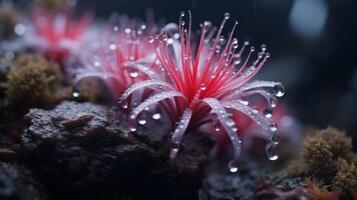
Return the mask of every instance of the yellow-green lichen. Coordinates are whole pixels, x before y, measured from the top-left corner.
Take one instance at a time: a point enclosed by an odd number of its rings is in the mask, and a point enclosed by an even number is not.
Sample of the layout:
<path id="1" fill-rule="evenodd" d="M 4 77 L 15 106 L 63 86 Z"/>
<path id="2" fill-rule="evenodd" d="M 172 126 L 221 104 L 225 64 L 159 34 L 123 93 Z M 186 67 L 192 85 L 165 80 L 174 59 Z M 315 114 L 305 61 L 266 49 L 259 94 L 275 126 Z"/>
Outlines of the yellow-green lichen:
<path id="1" fill-rule="evenodd" d="M 33 107 L 39 107 L 57 102 L 63 97 L 61 93 L 61 83 L 62 79 L 59 67 L 56 63 L 47 60 L 41 56 L 36 54 L 25 54 L 17 57 L 12 63 L 11 69 L 7 77 L 7 81 L 5 84 L 5 102 L 6 106 L 22 113 Z"/>
<path id="2" fill-rule="evenodd" d="M 320 131 L 316 130 L 302 140 L 303 142 L 300 153 L 300 159 L 292 161 L 285 171 L 291 177 L 302 177 L 308 180 L 321 183 L 325 187 L 333 187 L 341 189 L 346 192 L 355 191 L 357 186 L 357 180 L 356 155 L 352 150 L 352 140 L 347 136 L 345 132 L 339 130 L 331 127 L 325 129 Z"/>

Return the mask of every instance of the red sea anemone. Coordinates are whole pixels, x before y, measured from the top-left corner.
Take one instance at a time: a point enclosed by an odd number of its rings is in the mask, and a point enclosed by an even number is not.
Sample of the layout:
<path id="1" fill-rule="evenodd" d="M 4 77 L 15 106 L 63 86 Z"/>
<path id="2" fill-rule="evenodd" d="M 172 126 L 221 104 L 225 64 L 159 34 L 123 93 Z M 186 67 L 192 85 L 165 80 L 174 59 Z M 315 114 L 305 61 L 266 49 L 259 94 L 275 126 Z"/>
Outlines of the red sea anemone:
<path id="1" fill-rule="evenodd" d="M 121 97 L 121 104 L 127 105 L 127 99 L 135 95 L 136 91 L 142 91 L 143 89 L 152 90 L 149 96 L 141 103 L 132 109 L 130 120 L 135 121 L 143 111 L 158 103 L 161 105 L 167 115 L 176 126 L 171 137 L 172 146 L 170 157 L 175 158 L 179 150 L 180 142 L 186 130 L 199 128 L 208 123 L 214 123 L 216 127 L 222 127 L 228 135 L 233 146 L 235 156 L 229 165 L 231 172 L 237 171 L 238 160 L 241 150 L 241 141 L 237 134 L 238 128 L 233 116 L 240 114 L 246 115 L 256 122 L 266 134 L 266 138 L 270 141 L 267 146 L 268 152 L 277 147 L 278 143 L 276 135 L 277 127 L 275 123 L 270 123 L 266 118 L 277 103 L 276 97 L 281 97 L 284 93 L 284 88 L 280 82 L 255 81 L 249 82 L 271 55 L 266 50 L 266 46 L 262 45 L 261 50 L 255 60 L 250 59 L 255 49 L 251 46 L 246 56 L 242 56 L 249 43 L 245 42 L 243 46 L 238 49 L 238 39 L 233 37 L 236 22 L 227 40 L 222 35 L 223 27 L 230 15 L 226 13 L 223 21 L 215 35 L 216 28 L 211 26 L 211 22 L 203 22 L 200 39 L 197 48 L 193 48 L 191 28 L 191 13 L 189 17 L 188 29 L 185 25 L 182 12 L 179 22 L 179 38 L 176 42 L 178 35 L 166 33 L 149 38 L 149 41 L 153 46 L 162 66 L 162 73 L 150 77 L 146 80 L 135 83 L 125 91 Z M 260 111 L 251 106 L 249 100 L 253 95 L 259 95 L 266 99 L 267 105 L 265 111 Z"/>
<path id="2" fill-rule="evenodd" d="M 53 13 L 43 8 L 35 7 L 33 14 L 33 25 L 32 29 L 26 38 L 30 45 L 41 51 L 51 58 L 58 61 L 62 62 L 69 54 L 78 48 L 83 39 L 87 29 L 91 21 L 91 17 L 88 13 L 80 17 L 74 17 L 70 11 L 59 13 Z"/>
<path id="3" fill-rule="evenodd" d="M 109 27 L 104 31 L 98 44 L 95 44 L 93 48 L 89 48 L 82 56 L 82 66 L 74 72 L 76 77 L 77 82 L 90 77 L 97 77 L 103 80 L 110 91 L 114 99 L 118 99 L 125 90 L 136 82 L 152 78 L 157 74 L 159 69 L 157 66 L 158 60 L 152 46 L 148 41 L 148 37 L 156 32 L 156 26 L 152 24 L 141 23 L 137 20 L 128 19 L 127 17 L 123 16 L 119 17 L 113 17 Z M 143 93 L 132 98 L 132 102 L 136 102 L 141 101 L 141 97 Z M 126 104 L 122 107 L 126 108 Z"/>

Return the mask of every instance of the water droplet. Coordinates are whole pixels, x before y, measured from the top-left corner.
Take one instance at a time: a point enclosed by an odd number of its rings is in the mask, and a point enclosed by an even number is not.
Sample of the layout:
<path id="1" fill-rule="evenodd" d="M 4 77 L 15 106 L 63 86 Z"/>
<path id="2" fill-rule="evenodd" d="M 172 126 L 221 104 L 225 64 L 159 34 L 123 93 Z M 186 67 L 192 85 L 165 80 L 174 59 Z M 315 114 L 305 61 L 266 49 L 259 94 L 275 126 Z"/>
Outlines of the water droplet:
<path id="1" fill-rule="evenodd" d="M 278 145 L 280 141 L 280 137 L 276 134 L 273 134 L 271 138 L 271 142 L 275 145 Z"/>
<path id="2" fill-rule="evenodd" d="M 234 126 L 235 124 L 233 120 L 231 119 L 230 118 L 227 122 L 227 125 L 230 126 Z"/>
<path id="3" fill-rule="evenodd" d="M 271 118 L 272 116 L 272 110 L 268 109 L 265 109 L 263 113 L 266 118 Z"/>
<path id="4" fill-rule="evenodd" d="M 228 167 L 231 173 L 235 173 L 238 172 L 238 166 L 237 161 L 234 160 L 229 162 Z"/>
<path id="5" fill-rule="evenodd" d="M 156 113 L 152 115 L 152 118 L 155 120 L 159 120 L 161 118 L 161 114 L 160 113 Z"/>
<path id="6" fill-rule="evenodd" d="M 270 104 L 271 108 L 275 108 L 276 107 L 278 102 L 277 98 L 273 97 L 275 98 L 271 98 Z"/>
<path id="7" fill-rule="evenodd" d="M 130 130 L 131 132 L 135 132 L 136 130 L 136 128 L 135 127 L 131 127 Z"/>
<path id="8" fill-rule="evenodd" d="M 181 17 L 184 17 L 185 16 L 185 12 L 182 11 L 180 14 Z"/>
<path id="9" fill-rule="evenodd" d="M 277 147 L 270 144 L 266 147 L 266 153 L 269 160 L 274 161 L 278 159 L 279 157 L 278 153 L 278 149 Z"/>
<path id="10" fill-rule="evenodd" d="M 165 34 L 163 35 L 162 36 L 162 40 L 166 42 L 168 40 L 168 36 Z"/>
<path id="11" fill-rule="evenodd" d="M 146 24 L 143 24 L 139 27 L 143 30 L 145 30 L 147 28 Z"/>
<path id="12" fill-rule="evenodd" d="M 130 77 L 134 78 L 138 77 L 139 73 L 135 71 L 131 72 L 130 73 Z"/>
<path id="13" fill-rule="evenodd" d="M 113 43 L 109 45 L 110 50 L 116 50 L 117 47 L 116 44 Z"/>
<path id="14" fill-rule="evenodd" d="M 255 47 L 252 46 L 250 49 L 251 52 L 254 52 L 255 51 Z"/>
<path id="15" fill-rule="evenodd" d="M 122 108 L 127 109 L 128 108 L 128 104 L 127 103 L 123 103 L 122 106 Z"/>
<path id="16" fill-rule="evenodd" d="M 153 36 L 150 36 L 148 40 L 150 44 L 153 44 L 155 40 Z"/>
<path id="17" fill-rule="evenodd" d="M 131 33 L 131 29 L 129 28 L 125 28 L 124 32 L 127 34 L 130 34 Z"/>
<path id="18" fill-rule="evenodd" d="M 206 85 L 205 84 L 201 84 L 200 88 L 202 91 L 206 90 Z"/>
<path id="19" fill-rule="evenodd" d="M 113 31 L 118 32 L 119 31 L 119 27 L 118 26 L 114 26 L 113 29 Z"/>
<path id="20" fill-rule="evenodd" d="M 27 29 L 26 30 L 26 26 L 24 24 L 20 23 L 18 25 L 17 23 L 14 29 L 15 33 L 20 36 L 25 34 Z"/>
<path id="21" fill-rule="evenodd" d="M 269 125 L 269 129 L 270 131 L 275 133 L 276 131 L 277 133 L 277 124 L 276 123 L 272 123 Z"/>
<path id="22" fill-rule="evenodd" d="M 80 93 L 75 91 L 75 92 L 72 93 L 72 95 L 74 98 L 78 98 L 80 95 Z"/>
<path id="23" fill-rule="evenodd" d="M 226 12 L 224 15 L 224 17 L 227 21 L 230 17 L 230 13 Z"/>
<path id="24" fill-rule="evenodd" d="M 263 52 L 266 51 L 267 47 L 266 44 L 262 44 L 261 47 L 261 48 Z"/>
<path id="25" fill-rule="evenodd" d="M 279 84 L 275 85 L 273 89 L 274 91 L 275 96 L 280 97 L 282 97 L 285 93 L 285 88 L 282 84 Z"/>
<path id="26" fill-rule="evenodd" d="M 94 64 L 95 67 L 100 67 L 101 65 L 102 64 L 98 61 L 95 61 Z"/>
<path id="27" fill-rule="evenodd" d="M 144 119 L 139 119 L 138 122 L 140 125 L 145 125 L 146 124 L 146 120 Z"/>

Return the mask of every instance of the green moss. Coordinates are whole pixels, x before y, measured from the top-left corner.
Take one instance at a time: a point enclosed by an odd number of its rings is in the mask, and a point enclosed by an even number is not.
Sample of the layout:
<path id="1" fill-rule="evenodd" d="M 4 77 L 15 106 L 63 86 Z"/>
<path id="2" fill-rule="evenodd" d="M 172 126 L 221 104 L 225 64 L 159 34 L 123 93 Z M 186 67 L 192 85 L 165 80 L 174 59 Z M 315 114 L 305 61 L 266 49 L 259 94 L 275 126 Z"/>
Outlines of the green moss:
<path id="1" fill-rule="evenodd" d="M 22 114 L 32 107 L 40 107 L 58 102 L 63 96 L 60 92 L 61 83 L 62 79 L 60 70 L 58 64 L 48 61 L 41 56 L 36 54 L 26 54 L 18 57 L 13 61 L 10 72 L 7 76 L 7 81 L 5 85 L 5 105 L 9 108 L 14 108 L 13 110 Z"/>
<path id="2" fill-rule="evenodd" d="M 301 154 L 303 166 L 309 175 L 320 180 L 328 180 L 332 178 L 336 172 L 336 169 L 333 158 L 334 156 L 331 150 L 332 148 L 328 143 L 328 142 L 324 140 L 320 137 L 309 137 L 304 140 L 302 147 Z"/>
<path id="3" fill-rule="evenodd" d="M 352 150 L 352 139 L 348 137 L 347 137 L 345 132 L 337 129 L 335 128 L 329 127 L 325 129 L 320 131 L 319 133 L 324 141 L 326 141 L 330 146 L 331 153 L 333 154 L 334 159 L 336 159 L 340 157 L 343 158 L 348 158 L 348 156 Z"/>
<path id="4" fill-rule="evenodd" d="M 357 192 L 357 167 L 354 163 L 350 163 L 350 164 L 345 160 L 341 158 L 339 158 L 337 162 L 337 170 L 338 170 L 335 177 L 334 176 L 333 184 L 336 188 L 337 187 L 341 188 L 345 190 Z"/>
<path id="5" fill-rule="evenodd" d="M 319 182 L 324 187 L 331 187 L 331 186 L 339 188 L 348 193 L 350 191 L 356 191 L 357 183 L 357 172 L 356 161 L 357 155 L 352 150 L 352 142 L 351 138 L 347 137 L 345 132 L 339 130 L 331 127 L 329 127 L 321 131 L 315 130 L 309 133 L 310 135 L 304 138 L 300 153 L 300 158 L 291 162 L 291 164 L 285 170 L 289 177 L 302 177 L 308 180 L 312 180 L 315 182 Z"/>

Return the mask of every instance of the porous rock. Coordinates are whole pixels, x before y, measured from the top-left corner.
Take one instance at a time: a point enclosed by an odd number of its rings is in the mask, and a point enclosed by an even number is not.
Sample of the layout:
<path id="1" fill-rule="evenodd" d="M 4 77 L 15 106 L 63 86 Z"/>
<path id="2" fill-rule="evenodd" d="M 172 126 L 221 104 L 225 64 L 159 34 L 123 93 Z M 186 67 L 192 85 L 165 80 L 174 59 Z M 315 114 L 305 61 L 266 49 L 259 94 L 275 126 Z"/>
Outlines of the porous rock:
<path id="1" fill-rule="evenodd" d="M 152 120 L 147 122 L 147 126 L 139 128 L 137 132 L 132 133 L 127 130 L 125 116 L 115 109 L 89 103 L 78 103 L 65 101 L 53 110 L 32 109 L 24 118 L 27 124 L 22 136 L 22 144 L 24 151 L 24 160 L 39 174 L 50 191 L 51 199 L 76 199 L 80 198 L 93 199 L 111 199 L 115 198 L 140 199 L 195 199 L 200 182 L 201 170 L 214 143 L 212 139 L 202 134 L 188 134 L 184 139 L 177 159 L 173 162 L 169 160 L 169 131 L 165 122 Z"/>

